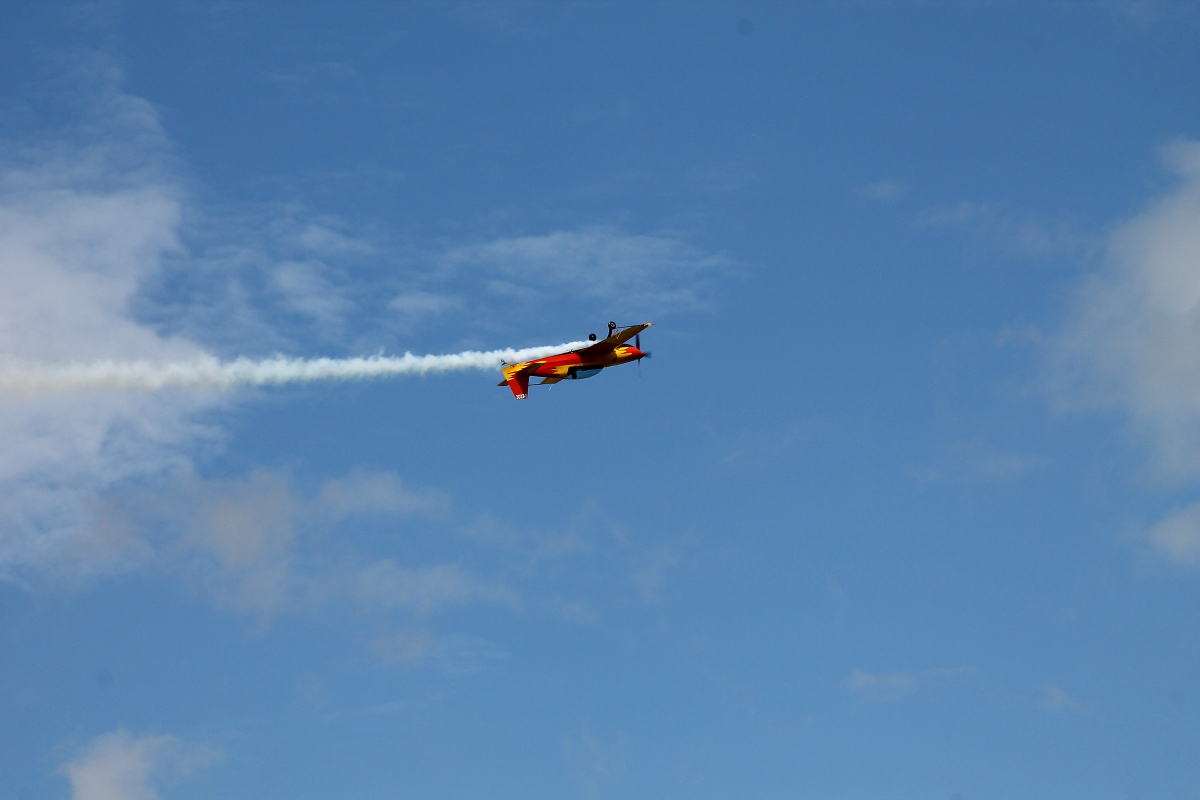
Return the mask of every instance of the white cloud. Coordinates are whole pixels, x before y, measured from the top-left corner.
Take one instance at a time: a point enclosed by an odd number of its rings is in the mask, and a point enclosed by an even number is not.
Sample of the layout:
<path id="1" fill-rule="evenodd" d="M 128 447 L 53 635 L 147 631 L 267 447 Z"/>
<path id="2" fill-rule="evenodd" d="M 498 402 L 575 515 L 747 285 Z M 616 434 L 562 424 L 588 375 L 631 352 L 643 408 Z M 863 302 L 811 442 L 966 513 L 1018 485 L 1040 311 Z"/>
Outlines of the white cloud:
<path id="1" fill-rule="evenodd" d="M 1154 548 L 1160 553 L 1176 563 L 1187 565 L 1200 564 L 1200 502 L 1196 502 L 1169 515 L 1151 528 L 1147 537 Z"/>
<path id="2" fill-rule="evenodd" d="M 1164 161 L 1178 179 L 1174 188 L 1134 218 L 1116 228 L 1109 239 L 1105 269 L 1090 277 L 1076 298 L 1072 315 L 1060 338 L 1050 363 L 1052 386 L 1063 403 L 1124 411 L 1153 445 L 1156 465 L 1164 476 L 1177 480 L 1200 476 L 1200 298 L 1200 141 L 1179 141 L 1164 150 Z"/>
<path id="3" fill-rule="evenodd" d="M 131 319 L 126 307 L 142 279 L 179 246 L 176 234 L 181 215 L 182 191 L 171 175 L 169 148 L 151 106 L 118 90 L 119 74 L 99 58 L 78 66 L 91 94 L 80 124 L 35 147 L 11 148 L 0 162 L 0 299 L 0 359 L 51 362 L 87 361 L 101 358 L 174 360 L 196 357 L 201 349 L 184 339 L 163 337 Z M 96 493 L 130 478 L 155 473 L 184 462 L 197 443 L 213 434 L 194 422 L 195 413 L 224 402 L 210 395 L 134 395 L 95 394 L 86 396 L 0 398 L 0 437 L 5 443 L 0 466 L 0 571 L 30 563 L 88 562 L 89 504 Z"/>
<path id="4" fill-rule="evenodd" d="M 888 701 L 916 693 L 920 689 L 961 676 L 967 671 L 962 668 L 942 668 L 920 671 L 883 673 L 873 674 L 855 667 L 845 681 L 846 687 L 852 692 L 871 699 Z"/>
<path id="5" fill-rule="evenodd" d="M 71 785 L 73 800 L 156 800 L 160 796 L 156 787 L 162 780 L 186 775 L 216 760 L 217 754 L 208 748 L 185 744 L 172 735 L 134 737 L 122 728 L 95 738 L 77 756 L 62 767 Z"/>
<path id="6" fill-rule="evenodd" d="M 169 142 L 150 103 L 121 91 L 121 74 L 104 56 L 81 56 L 69 80 L 80 121 L 22 148 L 7 142 L 0 156 L 0 361 L 51 363 L 88 362 L 101 359 L 159 362 L 192 360 L 205 352 L 199 341 L 213 341 L 231 348 L 248 341 L 273 349 L 290 343 L 263 315 L 260 295 L 274 298 L 266 308 L 282 318 L 290 313 L 327 332 L 340 330 L 354 306 L 343 273 L 326 263 L 373 256 L 373 246 L 339 231 L 337 223 L 289 207 L 267 222 L 268 247 L 238 236 L 243 230 L 228 219 L 203 217 L 211 244 L 195 258 L 181 242 L 186 197 Z M 121 486 L 186 472 L 198 448 L 217 444 L 221 431 L 201 422 L 204 414 L 233 402 L 227 394 L 191 392 L 91 392 L 77 395 L 2 396 L 0 406 L 0 571 L 11 576 L 44 570 L 75 575 L 128 567 L 149 558 L 148 543 L 99 497 Z M 288 552 L 291 496 L 259 475 L 251 478 L 242 494 L 230 483 L 220 501 L 197 488 L 188 501 L 203 513 L 192 522 L 188 541 L 201 543 L 225 583 L 218 593 L 233 605 L 260 609 L 290 604 L 289 572 L 279 553 Z M 391 514 L 404 505 L 437 504 L 435 496 L 402 495 L 397 487 L 354 480 L 330 484 L 320 505 L 326 515 L 366 512 L 373 501 Z M 222 284 L 216 301 L 188 281 Z M 156 298 L 146 299 L 164 280 L 169 286 Z M 221 535 L 236 529 L 241 539 Z M 338 498 L 353 489 L 359 496 Z"/>

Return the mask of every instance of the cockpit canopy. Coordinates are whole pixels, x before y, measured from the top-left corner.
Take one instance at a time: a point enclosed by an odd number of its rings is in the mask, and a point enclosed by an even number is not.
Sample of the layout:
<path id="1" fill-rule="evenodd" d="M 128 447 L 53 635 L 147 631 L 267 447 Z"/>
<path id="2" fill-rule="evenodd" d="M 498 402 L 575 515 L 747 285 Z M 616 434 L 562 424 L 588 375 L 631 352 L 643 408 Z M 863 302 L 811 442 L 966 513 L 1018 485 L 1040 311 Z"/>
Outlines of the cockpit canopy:
<path id="1" fill-rule="evenodd" d="M 592 377 L 599 373 L 604 367 L 572 367 L 569 371 L 567 378 L 572 379 L 584 379 Z"/>

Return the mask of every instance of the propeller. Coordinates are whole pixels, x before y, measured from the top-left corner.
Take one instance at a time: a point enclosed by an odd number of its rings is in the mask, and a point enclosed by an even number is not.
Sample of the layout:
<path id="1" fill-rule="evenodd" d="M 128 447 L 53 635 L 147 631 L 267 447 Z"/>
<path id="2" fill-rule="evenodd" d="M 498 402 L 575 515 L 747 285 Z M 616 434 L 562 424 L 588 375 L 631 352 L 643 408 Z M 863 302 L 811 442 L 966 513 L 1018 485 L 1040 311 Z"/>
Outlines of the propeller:
<path id="1" fill-rule="evenodd" d="M 650 358 L 651 353 L 643 351 L 643 355 L 638 360 L 638 376 L 641 377 L 641 362 L 642 358 Z M 640 337 L 640 332 L 635 335 L 635 347 L 641 352 Z"/>
<path id="2" fill-rule="evenodd" d="M 635 335 L 635 347 L 641 352 L 640 339 L 640 332 Z M 643 351 L 643 357 L 649 358 L 653 355 L 649 352 Z M 640 358 L 639 361 L 640 364 Z"/>

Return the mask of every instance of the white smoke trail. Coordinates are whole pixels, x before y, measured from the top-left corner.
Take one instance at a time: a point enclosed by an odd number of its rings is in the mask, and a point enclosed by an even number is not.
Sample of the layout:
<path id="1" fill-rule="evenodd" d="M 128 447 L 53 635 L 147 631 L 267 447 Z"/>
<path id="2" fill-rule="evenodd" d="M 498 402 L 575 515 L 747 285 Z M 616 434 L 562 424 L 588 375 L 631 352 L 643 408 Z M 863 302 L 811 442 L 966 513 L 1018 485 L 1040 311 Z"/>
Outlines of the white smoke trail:
<path id="1" fill-rule="evenodd" d="M 100 361 L 88 364 L 49 365 L 22 362 L 10 358 L 0 359 L 0 394 L 19 394 L 113 390 L 159 391 L 166 389 L 210 389 L 227 390 L 242 386 L 260 386 L 324 380 L 355 380 L 396 375 L 433 373 L 477 369 L 500 369 L 502 360 L 512 363 L 544 357 L 587 346 L 590 342 L 575 342 L 554 346 L 488 351 L 468 351 L 456 354 L 415 356 L 410 353 L 394 357 L 378 356 L 337 359 L 291 359 L 282 357 L 260 360 L 241 358 L 226 363 L 211 357 L 174 363 Z"/>

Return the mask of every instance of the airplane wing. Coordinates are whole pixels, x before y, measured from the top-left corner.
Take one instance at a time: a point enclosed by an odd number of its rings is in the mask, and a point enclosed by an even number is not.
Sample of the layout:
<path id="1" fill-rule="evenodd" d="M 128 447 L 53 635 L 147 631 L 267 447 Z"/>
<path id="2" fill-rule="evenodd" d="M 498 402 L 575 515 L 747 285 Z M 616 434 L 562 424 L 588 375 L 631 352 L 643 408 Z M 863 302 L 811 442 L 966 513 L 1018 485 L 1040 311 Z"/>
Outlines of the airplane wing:
<path id="1" fill-rule="evenodd" d="M 651 326 L 651 322 L 630 326 L 605 339 L 587 347 L 573 352 L 584 357 L 592 355 L 610 352 L 620 345 L 633 338 L 643 330 Z"/>

